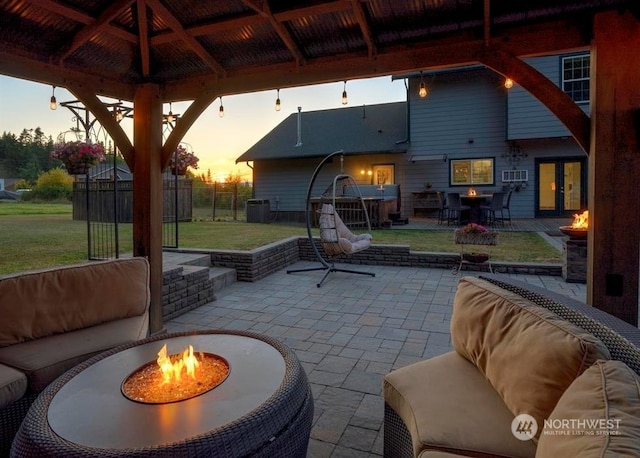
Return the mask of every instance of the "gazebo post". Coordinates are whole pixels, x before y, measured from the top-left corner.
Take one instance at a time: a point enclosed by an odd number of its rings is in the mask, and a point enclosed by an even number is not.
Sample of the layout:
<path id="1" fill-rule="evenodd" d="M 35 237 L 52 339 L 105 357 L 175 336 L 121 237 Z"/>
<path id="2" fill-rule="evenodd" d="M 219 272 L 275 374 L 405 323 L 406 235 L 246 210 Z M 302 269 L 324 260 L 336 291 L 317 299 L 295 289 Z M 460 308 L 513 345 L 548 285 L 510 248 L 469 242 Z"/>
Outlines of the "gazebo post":
<path id="1" fill-rule="evenodd" d="M 150 265 L 150 291 L 151 295 L 150 316 L 150 333 L 155 334 L 163 331 L 162 300 L 163 272 L 162 263 L 162 215 L 163 211 L 162 150 L 162 104 L 159 85 L 153 84 L 144 84 L 137 87 L 134 98 L 134 147 L 135 151 L 133 173 L 133 246 L 134 256 L 143 256 L 148 258 Z"/>
<path id="2" fill-rule="evenodd" d="M 591 150 L 589 156 L 589 218 L 587 280 L 587 303 L 597 307 L 634 325 L 638 326 L 639 262 L 640 236 L 640 199 L 637 194 L 637 181 L 640 174 L 640 118 L 638 109 L 640 102 L 637 80 L 640 69 L 640 61 L 637 54 L 640 47 L 640 20 L 629 12 L 611 11 L 597 14 L 594 19 L 594 37 L 591 49 Z"/>

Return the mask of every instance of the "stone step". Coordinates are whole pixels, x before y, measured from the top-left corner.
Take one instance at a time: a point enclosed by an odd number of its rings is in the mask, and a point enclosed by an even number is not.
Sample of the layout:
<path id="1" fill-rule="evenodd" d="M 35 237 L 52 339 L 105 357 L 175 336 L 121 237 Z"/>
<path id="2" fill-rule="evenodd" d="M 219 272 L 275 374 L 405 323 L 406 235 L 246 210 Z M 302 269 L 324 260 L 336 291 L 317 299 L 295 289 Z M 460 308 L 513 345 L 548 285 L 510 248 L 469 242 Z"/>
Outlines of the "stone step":
<path id="1" fill-rule="evenodd" d="M 216 267 L 209 267 L 209 277 L 212 284 L 214 292 L 219 290 L 235 282 L 237 278 L 236 270 L 232 268 Z"/>

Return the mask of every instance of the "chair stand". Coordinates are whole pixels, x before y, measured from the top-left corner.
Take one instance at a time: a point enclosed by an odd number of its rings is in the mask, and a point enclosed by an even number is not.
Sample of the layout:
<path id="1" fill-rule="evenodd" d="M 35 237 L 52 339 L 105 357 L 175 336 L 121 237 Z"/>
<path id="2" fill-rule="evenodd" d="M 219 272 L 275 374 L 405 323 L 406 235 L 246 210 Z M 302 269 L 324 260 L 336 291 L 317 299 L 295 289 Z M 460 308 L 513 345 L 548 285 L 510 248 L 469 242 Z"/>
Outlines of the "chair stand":
<path id="1" fill-rule="evenodd" d="M 302 272 L 316 271 L 321 270 L 326 270 L 325 274 L 319 283 L 317 283 L 317 288 L 321 287 L 323 283 L 330 273 L 335 272 L 354 273 L 352 274 L 367 275 L 375 278 L 375 273 L 346 269 L 335 267 L 335 263 L 325 263 L 324 261 L 322 266 L 318 267 L 305 268 L 301 269 L 287 270 L 287 274 L 291 273 Z"/>

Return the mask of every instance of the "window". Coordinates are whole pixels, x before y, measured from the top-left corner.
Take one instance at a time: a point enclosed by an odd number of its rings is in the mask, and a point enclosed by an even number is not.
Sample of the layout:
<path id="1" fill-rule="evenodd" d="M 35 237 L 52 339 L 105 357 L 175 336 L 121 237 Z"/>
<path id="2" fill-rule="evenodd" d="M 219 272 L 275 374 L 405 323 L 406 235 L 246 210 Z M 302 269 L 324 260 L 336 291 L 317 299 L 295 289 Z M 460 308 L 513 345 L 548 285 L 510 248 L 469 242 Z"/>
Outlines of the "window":
<path id="1" fill-rule="evenodd" d="M 451 185 L 480 185 L 485 184 L 490 185 L 494 184 L 494 159 L 467 159 L 465 160 L 451 160 Z"/>
<path id="2" fill-rule="evenodd" d="M 583 55 L 567 57 L 562 58 L 562 90 L 566 93 L 576 102 L 581 103 L 585 103 L 589 102 L 589 91 L 590 83 L 589 79 L 590 71 L 590 57 L 587 53 Z"/>

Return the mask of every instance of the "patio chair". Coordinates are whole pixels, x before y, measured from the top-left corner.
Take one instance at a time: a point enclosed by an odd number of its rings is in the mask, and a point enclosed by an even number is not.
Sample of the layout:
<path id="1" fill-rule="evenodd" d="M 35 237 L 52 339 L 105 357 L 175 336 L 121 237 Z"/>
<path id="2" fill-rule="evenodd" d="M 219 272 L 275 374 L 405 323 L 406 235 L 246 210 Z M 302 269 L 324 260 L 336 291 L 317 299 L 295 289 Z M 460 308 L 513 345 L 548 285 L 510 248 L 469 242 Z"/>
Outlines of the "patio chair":
<path id="1" fill-rule="evenodd" d="M 437 192 L 438 200 L 439 198 L 438 217 L 438 224 L 442 224 L 448 215 L 449 208 L 446 199 L 443 192 Z"/>
<path id="2" fill-rule="evenodd" d="M 493 226 L 499 221 L 504 227 L 504 216 L 503 212 L 504 204 L 504 199 L 505 193 L 501 192 L 494 192 L 490 204 L 485 206 L 481 206 L 481 210 L 486 213 L 486 217 L 487 225 Z M 500 217 L 498 217 L 498 212 L 500 213 Z"/>
<path id="3" fill-rule="evenodd" d="M 447 222 L 448 226 L 452 222 L 456 222 L 457 226 L 462 224 L 462 211 L 469 211 L 471 207 L 467 205 L 462 205 L 460 195 L 459 193 L 448 193 L 447 196 L 448 203 Z"/>

